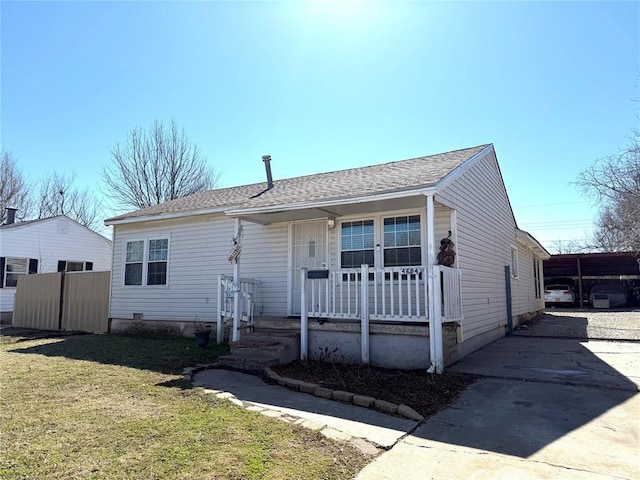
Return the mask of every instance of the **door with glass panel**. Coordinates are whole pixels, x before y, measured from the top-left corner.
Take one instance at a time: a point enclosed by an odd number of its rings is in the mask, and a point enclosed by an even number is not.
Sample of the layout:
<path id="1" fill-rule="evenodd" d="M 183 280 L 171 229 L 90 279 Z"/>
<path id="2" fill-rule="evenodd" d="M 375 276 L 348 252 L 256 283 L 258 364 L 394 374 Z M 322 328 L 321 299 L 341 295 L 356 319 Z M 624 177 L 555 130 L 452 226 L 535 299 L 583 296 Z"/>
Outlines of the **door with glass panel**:
<path id="1" fill-rule="evenodd" d="M 327 219 L 319 220 L 296 222 L 292 222 L 291 227 L 291 261 L 289 307 L 289 315 L 300 315 L 301 273 L 300 275 L 301 268 L 316 269 L 323 269 L 328 268 L 328 264 Z"/>

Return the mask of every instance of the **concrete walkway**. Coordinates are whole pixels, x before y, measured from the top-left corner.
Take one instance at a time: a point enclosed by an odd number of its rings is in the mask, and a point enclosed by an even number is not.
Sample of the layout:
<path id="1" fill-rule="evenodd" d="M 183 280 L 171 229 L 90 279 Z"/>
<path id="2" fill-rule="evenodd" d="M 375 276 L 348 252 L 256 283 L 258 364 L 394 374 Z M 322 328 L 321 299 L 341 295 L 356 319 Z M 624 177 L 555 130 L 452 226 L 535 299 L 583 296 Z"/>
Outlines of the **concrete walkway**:
<path id="1" fill-rule="evenodd" d="M 205 370 L 195 374 L 195 384 L 210 389 L 212 393 L 264 414 L 320 431 L 328 437 L 351 442 L 368 455 L 383 452 L 356 477 L 360 480 L 399 479 L 461 480 L 466 479 L 640 479 L 640 349 L 640 343 L 592 341 L 545 338 L 513 337 L 500 340 L 467 357 L 448 370 L 479 375 L 480 379 L 465 390 L 454 404 L 421 423 L 267 384 L 257 377 L 224 370 Z"/>
<path id="2" fill-rule="evenodd" d="M 214 390 L 221 398 L 225 397 L 224 393 L 230 394 L 244 405 L 269 416 L 284 418 L 308 428 L 321 431 L 327 437 L 351 442 L 365 453 L 378 454 L 377 448 L 390 448 L 404 435 L 416 427 L 418 422 L 394 416 L 387 415 L 380 412 L 357 406 L 317 397 L 309 394 L 293 391 L 281 386 L 268 384 L 257 376 L 221 369 L 208 369 L 196 373 L 194 379 L 195 385 Z"/>

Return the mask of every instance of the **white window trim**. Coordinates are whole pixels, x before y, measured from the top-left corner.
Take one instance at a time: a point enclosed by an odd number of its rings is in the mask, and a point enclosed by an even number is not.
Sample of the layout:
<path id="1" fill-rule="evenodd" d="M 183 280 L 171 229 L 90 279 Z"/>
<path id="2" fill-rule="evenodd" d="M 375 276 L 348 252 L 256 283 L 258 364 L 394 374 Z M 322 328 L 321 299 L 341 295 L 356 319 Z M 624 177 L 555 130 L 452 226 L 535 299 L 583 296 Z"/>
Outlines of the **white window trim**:
<path id="1" fill-rule="evenodd" d="M 171 252 L 171 239 L 170 235 L 150 235 L 143 237 L 135 237 L 123 239 L 122 276 L 122 286 L 129 288 L 150 288 L 155 289 L 157 288 L 164 289 L 169 287 L 169 276 Z M 147 285 L 148 278 L 147 277 L 149 260 L 148 259 L 149 240 L 164 240 L 167 239 L 167 258 L 166 262 L 167 266 L 166 273 L 166 283 L 158 285 Z M 126 257 L 127 243 L 136 242 L 141 240 L 143 244 L 142 277 L 142 283 L 139 285 L 128 285 L 125 283 L 126 261 Z"/>
<path id="2" fill-rule="evenodd" d="M 5 265 L 3 274 L 2 281 L 3 288 L 11 288 L 16 289 L 18 285 L 14 286 L 10 286 L 6 284 L 7 275 L 11 273 L 16 273 L 14 272 L 8 272 L 8 261 L 10 258 L 14 260 L 26 260 L 26 269 L 24 273 L 18 273 L 18 275 L 29 275 L 29 266 L 30 258 L 22 257 L 11 257 L 7 256 L 5 259 Z"/>
<path id="3" fill-rule="evenodd" d="M 75 272 L 86 271 L 86 263 L 88 262 L 76 260 L 64 260 L 65 264 L 65 272 L 71 272 L 71 273 Z M 71 271 L 68 269 L 69 265 L 69 263 L 78 263 L 82 264 L 82 270 L 75 270 Z"/>
<path id="4" fill-rule="evenodd" d="M 342 248 L 341 235 L 343 222 L 350 222 L 362 220 L 374 220 L 374 268 L 379 269 L 384 268 L 384 219 L 397 217 L 419 215 L 420 219 L 421 265 L 426 266 L 427 253 L 426 236 L 426 230 L 427 226 L 425 209 L 417 208 L 391 211 L 366 215 L 361 214 L 345 216 L 340 218 L 336 225 L 336 246 L 337 250 L 336 263 L 336 268 L 342 269 L 341 258 Z"/>
<path id="5" fill-rule="evenodd" d="M 510 249 L 510 260 L 511 278 L 515 279 L 519 279 L 519 251 L 516 245 L 511 244 Z"/>

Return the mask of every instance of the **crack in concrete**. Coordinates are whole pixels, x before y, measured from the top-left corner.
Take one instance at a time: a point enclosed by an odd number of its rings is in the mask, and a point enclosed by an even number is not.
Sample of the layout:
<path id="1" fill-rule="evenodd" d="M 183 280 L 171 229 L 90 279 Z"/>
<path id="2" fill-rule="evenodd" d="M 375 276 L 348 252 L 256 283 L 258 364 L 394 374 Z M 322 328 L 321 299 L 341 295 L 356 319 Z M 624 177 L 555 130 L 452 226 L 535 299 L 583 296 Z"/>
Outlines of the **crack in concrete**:
<path id="1" fill-rule="evenodd" d="M 422 449 L 455 454 L 466 454 L 476 456 L 484 456 L 499 455 L 513 460 L 519 463 L 527 464 L 528 463 L 534 463 L 542 465 L 546 465 L 551 467 L 566 470 L 606 476 L 612 479 L 625 480 L 632 480 L 630 477 L 622 476 L 574 467 L 567 466 L 545 461 L 534 459 L 516 457 L 498 452 L 475 450 L 477 449 L 464 450 L 443 448 L 439 446 L 434 446 L 421 444 L 410 442 L 405 442 L 410 445 Z"/>

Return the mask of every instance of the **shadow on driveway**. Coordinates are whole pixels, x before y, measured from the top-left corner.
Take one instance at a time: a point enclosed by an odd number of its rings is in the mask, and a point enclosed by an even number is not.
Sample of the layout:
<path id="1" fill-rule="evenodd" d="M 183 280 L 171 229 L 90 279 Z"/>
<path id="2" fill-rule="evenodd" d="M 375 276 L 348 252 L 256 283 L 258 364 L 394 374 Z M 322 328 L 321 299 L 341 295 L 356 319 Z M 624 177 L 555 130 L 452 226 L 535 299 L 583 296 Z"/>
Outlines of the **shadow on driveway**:
<path id="1" fill-rule="evenodd" d="M 591 440 L 595 445 L 585 445 L 584 452 L 595 446 L 599 452 L 621 447 L 615 438 L 608 445 L 607 440 L 615 431 L 618 437 L 623 436 L 626 423 L 628 436 L 627 449 L 637 442 L 639 415 L 637 408 L 627 411 L 627 402 L 637 395 L 640 378 L 640 344 L 607 342 L 584 342 L 568 339 L 533 338 L 511 337 L 502 339 L 470 355 L 451 367 L 450 371 L 480 375 L 486 377 L 469 386 L 454 404 L 432 417 L 413 434 L 418 438 L 527 458 L 618 407 L 625 411 L 621 425 L 598 428 L 599 434 Z"/>

